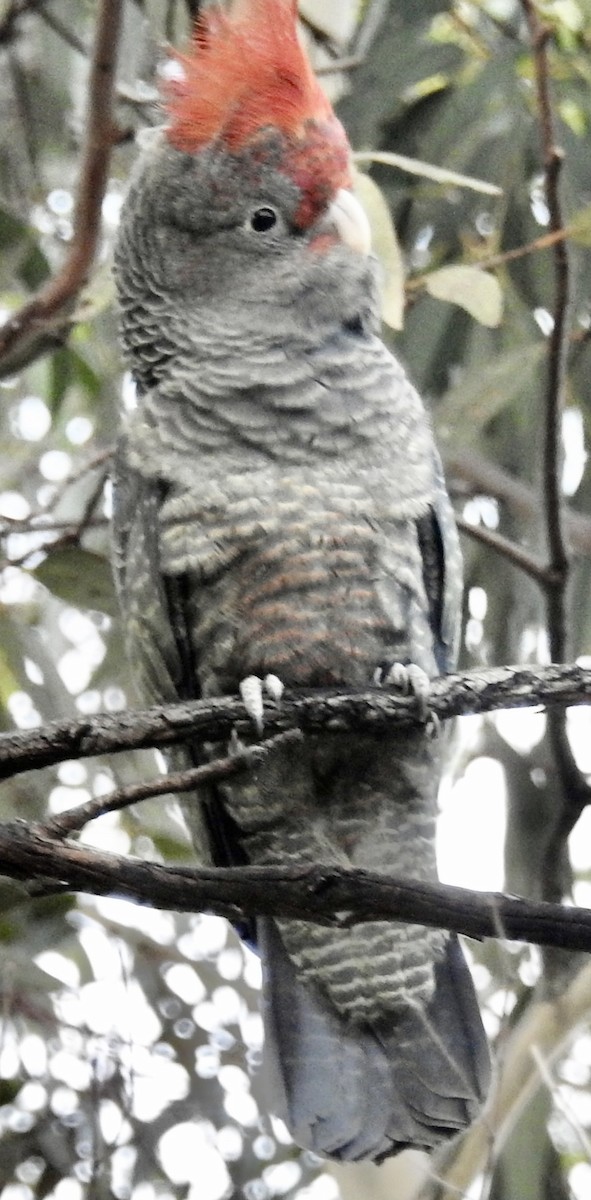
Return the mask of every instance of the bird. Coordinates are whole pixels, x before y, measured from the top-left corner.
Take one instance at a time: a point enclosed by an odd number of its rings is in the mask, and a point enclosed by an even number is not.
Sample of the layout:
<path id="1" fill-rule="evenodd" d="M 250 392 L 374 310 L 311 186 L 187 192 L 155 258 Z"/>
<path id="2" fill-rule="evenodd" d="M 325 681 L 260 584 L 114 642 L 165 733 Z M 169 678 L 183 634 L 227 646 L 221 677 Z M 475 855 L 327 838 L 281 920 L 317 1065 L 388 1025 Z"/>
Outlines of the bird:
<path id="1" fill-rule="evenodd" d="M 381 337 L 379 272 L 366 216 L 355 194 L 351 149 L 344 129 L 313 71 L 298 32 L 298 0 L 236 0 L 202 9 L 187 50 L 172 52 L 165 87 L 166 124 L 150 133 L 129 183 L 114 258 L 122 347 L 135 384 L 135 402 L 123 420 L 113 471 L 113 560 L 127 648 L 141 698 L 158 703 L 247 693 L 259 701 L 265 689 L 407 687 L 427 706 L 429 683 L 455 666 L 463 575 L 457 533 L 429 420 L 416 389 Z M 297 1145 L 341 1162 L 383 1159 L 410 1146 L 431 1150 L 466 1128 L 481 1109 L 489 1083 L 489 1054 L 473 983 L 458 939 L 449 931 L 381 920 L 329 926 L 282 916 L 253 918 L 249 933 L 262 960 L 265 1073 L 269 1110 L 284 1119 Z M 420 720 L 410 729 L 309 734 L 303 741 L 272 739 L 250 775 L 203 788 L 186 807 L 197 859 L 206 864 L 364 868 L 401 879 L 436 880 L 435 825 L 443 742 Z M 182 761 L 201 762 L 220 748 L 187 746 Z"/>

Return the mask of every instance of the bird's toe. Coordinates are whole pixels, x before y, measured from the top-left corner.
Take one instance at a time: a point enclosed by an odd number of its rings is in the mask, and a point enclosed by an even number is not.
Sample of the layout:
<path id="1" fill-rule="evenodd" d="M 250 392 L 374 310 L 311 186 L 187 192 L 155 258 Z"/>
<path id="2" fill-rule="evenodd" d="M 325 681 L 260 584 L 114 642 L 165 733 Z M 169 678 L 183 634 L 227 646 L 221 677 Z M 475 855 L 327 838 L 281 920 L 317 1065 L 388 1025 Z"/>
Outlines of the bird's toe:
<path id="1" fill-rule="evenodd" d="M 377 686 L 393 688 L 415 698 L 419 715 L 426 726 L 430 736 L 436 736 L 439 731 L 439 718 L 429 710 L 429 698 L 431 690 L 431 681 L 424 669 L 412 662 L 406 663 L 399 661 L 386 661 L 379 664 L 374 673 L 373 681 Z"/>
<path id="2" fill-rule="evenodd" d="M 273 674 L 267 674 L 263 679 L 255 675 L 251 675 L 242 680 L 239 685 L 239 691 L 248 714 L 255 726 L 259 737 L 264 733 L 264 701 L 265 695 L 277 703 L 281 700 L 285 688 L 279 677 Z"/>

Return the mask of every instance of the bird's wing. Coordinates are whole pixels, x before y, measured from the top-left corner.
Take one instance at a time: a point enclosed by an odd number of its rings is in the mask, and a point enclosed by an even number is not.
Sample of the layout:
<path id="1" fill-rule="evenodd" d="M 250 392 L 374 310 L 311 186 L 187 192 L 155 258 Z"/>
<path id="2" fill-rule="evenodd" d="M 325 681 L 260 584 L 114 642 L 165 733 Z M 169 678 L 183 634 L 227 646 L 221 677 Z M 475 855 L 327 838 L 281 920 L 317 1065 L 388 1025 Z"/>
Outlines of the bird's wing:
<path id="1" fill-rule="evenodd" d="M 114 577 L 125 619 L 125 633 L 128 660 L 134 665 L 134 677 L 142 699 L 161 704 L 200 698 L 199 685 L 187 614 L 188 581 L 186 576 L 172 577 L 162 572 L 160 559 L 159 518 L 166 485 L 145 477 L 131 466 L 123 439 L 115 458 L 113 472 L 113 509 L 112 536 Z M 207 791 L 201 790 L 195 796 L 187 799 L 185 811 L 197 857 L 202 862 L 229 861 L 226 837 L 220 822 L 212 816 L 215 808 Z M 165 753 L 170 769 L 177 771 L 197 765 L 204 757 L 190 747 L 175 747 Z"/>
<path id="2" fill-rule="evenodd" d="M 417 533 L 422 562 L 423 579 L 429 610 L 429 621 L 433 636 L 434 653 L 440 675 L 454 670 L 457 660 L 463 585 L 462 561 L 458 535 L 451 505 L 445 487 L 441 464 L 437 454 L 434 462 L 435 496 L 426 514 L 417 520 Z"/>

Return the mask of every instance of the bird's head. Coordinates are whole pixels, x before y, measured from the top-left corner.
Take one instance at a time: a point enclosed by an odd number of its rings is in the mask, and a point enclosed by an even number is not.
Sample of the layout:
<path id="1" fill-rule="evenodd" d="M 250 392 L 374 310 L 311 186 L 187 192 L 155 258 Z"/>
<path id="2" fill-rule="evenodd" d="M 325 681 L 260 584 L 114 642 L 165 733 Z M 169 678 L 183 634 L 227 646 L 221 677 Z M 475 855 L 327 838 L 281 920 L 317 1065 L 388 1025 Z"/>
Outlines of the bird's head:
<path id="1" fill-rule="evenodd" d="M 305 320 L 341 319 L 353 319 L 360 286 L 365 293 L 373 270 L 369 262 L 370 238 L 368 221 L 352 190 L 351 154 L 346 134 L 313 72 L 297 32 L 297 0 L 235 0 L 229 12 L 215 5 L 200 16 L 188 52 L 173 56 L 173 78 L 166 86 L 167 124 L 142 158 L 124 210 L 115 270 L 122 304 L 133 329 L 152 302 L 173 310 L 179 298 L 195 312 L 223 304 L 231 327 L 230 311 L 274 304 L 277 311 L 305 299 Z"/>

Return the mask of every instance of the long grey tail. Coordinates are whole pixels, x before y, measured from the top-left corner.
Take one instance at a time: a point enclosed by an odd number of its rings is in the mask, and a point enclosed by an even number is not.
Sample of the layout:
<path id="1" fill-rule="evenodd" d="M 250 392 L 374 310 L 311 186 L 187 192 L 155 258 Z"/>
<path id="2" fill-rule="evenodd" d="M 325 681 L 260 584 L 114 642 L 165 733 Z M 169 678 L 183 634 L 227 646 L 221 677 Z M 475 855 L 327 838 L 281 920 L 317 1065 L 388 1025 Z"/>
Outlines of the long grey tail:
<path id="1" fill-rule="evenodd" d="M 396 1015 L 387 1023 L 363 1027 L 346 1023 L 324 997 L 299 981 L 273 921 L 266 918 L 257 923 L 259 948 L 263 958 L 263 996 L 266 1042 L 266 1066 L 276 1113 L 285 1121 L 298 1145 L 345 1162 L 363 1159 L 380 1160 L 409 1146 L 430 1149 L 464 1129 L 475 1118 L 486 1095 L 490 1074 L 489 1053 L 470 974 L 456 937 L 450 934 L 444 956 L 435 966 L 435 992 L 425 1009 L 410 1007 L 402 1017 Z"/>

